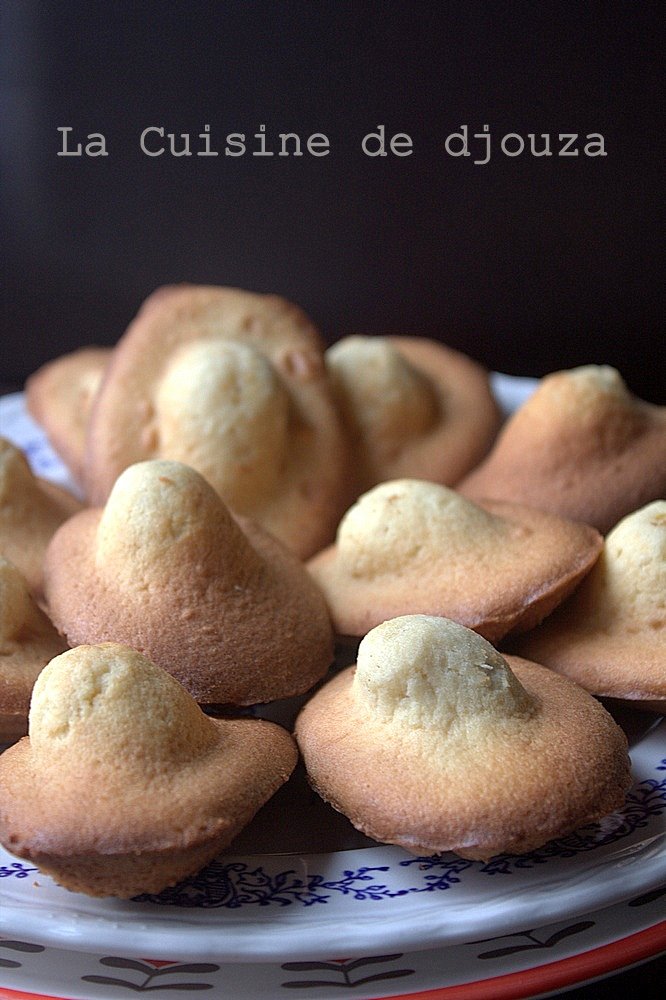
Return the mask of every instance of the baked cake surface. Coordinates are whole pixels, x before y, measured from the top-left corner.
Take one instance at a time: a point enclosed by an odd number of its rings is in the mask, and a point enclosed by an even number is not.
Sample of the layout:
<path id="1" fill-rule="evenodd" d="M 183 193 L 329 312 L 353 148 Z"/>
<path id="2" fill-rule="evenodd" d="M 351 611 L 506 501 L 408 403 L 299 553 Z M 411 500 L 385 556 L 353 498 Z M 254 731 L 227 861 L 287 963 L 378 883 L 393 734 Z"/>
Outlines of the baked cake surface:
<path id="1" fill-rule="evenodd" d="M 30 698 L 34 683 L 42 669 L 53 657 L 67 649 L 67 644 L 35 601 L 24 578 L 12 563 L 0 555 L 0 743 L 12 741 L 26 734 Z"/>
<path id="2" fill-rule="evenodd" d="M 63 461 L 78 484 L 82 484 L 87 427 L 93 401 L 112 355 L 112 348 L 84 347 L 72 352 L 58 357 L 44 365 L 27 379 L 25 389 L 26 406 L 32 417 L 43 427 L 51 445 Z"/>
<path id="3" fill-rule="evenodd" d="M 453 485 L 485 456 L 499 428 L 500 415 L 491 390 L 487 372 L 469 357 L 432 340 L 416 337 L 348 336 L 327 349 L 325 357 L 337 401 L 352 439 L 358 494 L 383 481 L 406 477 L 422 479 Z"/>
<path id="4" fill-rule="evenodd" d="M 43 561 L 48 543 L 59 526 L 69 517 L 83 508 L 81 502 L 65 490 L 34 475 L 23 452 L 4 438 L 0 438 L 0 553 L 17 567 L 26 579 L 33 594 L 41 596 L 43 585 Z"/>
<path id="5" fill-rule="evenodd" d="M 590 366 L 554 373 L 544 378 L 533 396 L 509 419 L 487 458 L 458 485 L 460 492 L 473 499 L 489 497 L 527 504 L 593 525 L 605 534 L 625 515 L 666 494 L 666 407 L 647 403 L 631 394 L 618 372 L 609 366 Z"/>
<path id="6" fill-rule="evenodd" d="M 359 499 L 340 522 L 336 542 L 308 562 L 308 569 L 325 594 L 338 633 L 361 636 L 386 619 L 413 613 L 447 616 L 495 641 L 512 631 L 532 628 L 571 591 L 597 559 L 603 541 L 595 529 L 535 509 L 499 501 L 485 501 L 478 505 L 441 485 L 415 480 L 399 480 L 379 485 Z"/>
<path id="7" fill-rule="evenodd" d="M 80 646 L 53 659 L 37 678 L 30 711 L 29 735 L 0 755 L 0 840 L 13 854 L 31 861 L 65 887 L 91 895 L 128 897 L 144 892 L 157 892 L 199 869 L 227 845 L 267 799 L 287 780 L 297 760 L 296 748 L 287 731 L 262 719 L 226 720 L 208 718 L 173 678 L 134 650 L 112 643 L 95 646 Z"/>
<path id="8" fill-rule="evenodd" d="M 600 703 L 568 679 L 518 657 L 503 657 L 480 636 L 451 621 L 427 616 L 405 616 L 379 625 L 360 643 L 357 666 L 340 673 L 309 700 L 297 719 L 295 733 L 313 788 L 364 833 L 380 842 L 396 844 L 417 855 L 451 851 L 471 859 L 485 859 L 502 852 L 524 853 L 601 817 L 622 805 L 631 780 L 626 737 Z"/>
<path id="9" fill-rule="evenodd" d="M 174 461 L 155 460 L 130 466 L 119 478 L 104 509 L 90 508 L 68 521 L 50 542 L 45 563 L 45 588 L 50 616 L 71 645 L 115 640 L 137 648 L 175 676 L 199 702 L 245 704 L 274 700 L 305 691 L 324 675 L 333 659 L 332 629 L 324 598 L 296 556 L 250 520 L 234 518 L 216 492 L 195 470 Z"/>
<path id="10" fill-rule="evenodd" d="M 600 558 L 578 590 L 537 629 L 517 641 L 516 650 L 568 676 L 596 695 L 629 700 L 662 712 L 666 709 L 666 500 L 656 501 L 625 517 L 607 536 Z"/>
<path id="11" fill-rule="evenodd" d="M 92 503 L 99 505 L 107 499 L 118 475 L 132 463 L 164 457 L 191 465 L 207 479 L 235 513 L 253 518 L 304 558 L 329 542 L 348 499 L 349 446 L 333 400 L 323 358 L 325 347 L 318 331 L 298 307 L 278 297 L 219 287 L 182 285 L 159 289 L 148 298 L 115 349 L 90 417 L 85 469 L 86 489 Z"/>

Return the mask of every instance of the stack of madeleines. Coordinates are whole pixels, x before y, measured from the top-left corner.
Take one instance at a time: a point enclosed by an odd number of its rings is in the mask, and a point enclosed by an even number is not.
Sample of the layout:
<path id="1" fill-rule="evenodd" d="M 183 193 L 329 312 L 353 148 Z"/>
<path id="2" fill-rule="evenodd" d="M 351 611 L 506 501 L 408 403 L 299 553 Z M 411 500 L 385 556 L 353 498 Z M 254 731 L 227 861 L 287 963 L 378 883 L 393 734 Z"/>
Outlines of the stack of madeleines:
<path id="1" fill-rule="evenodd" d="M 599 697 L 662 713 L 666 698 L 666 409 L 634 398 L 616 370 L 595 365 L 551 374 L 505 424 L 482 366 L 438 342 L 416 337 L 348 336 L 329 348 L 302 310 L 281 298 L 225 288 L 182 285 L 155 291 L 113 349 L 87 347 L 46 364 L 26 383 L 26 405 L 71 473 L 77 498 L 35 477 L 24 455 L 8 441 L 0 441 L 0 740 L 12 744 L 0 757 L 0 843 L 77 892 L 126 897 L 160 890 L 196 871 L 223 850 L 292 773 L 300 750 L 312 787 L 366 835 L 420 854 L 453 850 L 470 859 L 530 850 L 621 807 L 631 780 L 626 738 Z M 293 698 L 293 734 L 243 708 Z M 332 670 L 336 648 L 350 654 L 344 671 Z"/>

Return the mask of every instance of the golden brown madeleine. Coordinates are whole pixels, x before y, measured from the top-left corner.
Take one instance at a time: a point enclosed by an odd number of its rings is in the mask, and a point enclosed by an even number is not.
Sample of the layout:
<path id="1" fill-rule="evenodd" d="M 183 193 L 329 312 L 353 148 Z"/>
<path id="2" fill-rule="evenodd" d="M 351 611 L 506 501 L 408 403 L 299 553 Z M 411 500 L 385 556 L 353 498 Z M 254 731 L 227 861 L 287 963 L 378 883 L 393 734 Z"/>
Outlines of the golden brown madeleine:
<path id="1" fill-rule="evenodd" d="M 13 564 L 0 556 L 0 743 L 13 741 L 27 732 L 28 712 L 33 685 L 42 668 L 55 656 L 67 649 L 67 644 L 32 598 L 25 580 Z"/>
<path id="2" fill-rule="evenodd" d="M 92 346 L 82 348 L 57 358 L 40 367 L 26 382 L 25 390 L 27 410 L 44 430 L 51 445 L 66 465 L 77 483 L 82 484 L 86 432 L 92 404 L 112 354 L 112 349 Z"/>
<path id="3" fill-rule="evenodd" d="M 281 298 L 225 288 L 183 285 L 161 289 L 149 297 L 116 347 L 91 415 L 86 460 L 86 490 L 95 505 L 105 502 L 118 475 L 131 464 L 148 459 L 165 458 L 181 461 L 200 471 L 235 513 L 253 518 L 303 558 L 329 543 L 349 497 L 348 470 L 350 463 L 347 439 L 335 406 L 323 360 L 324 345 L 317 330 L 301 310 Z"/>
<path id="4" fill-rule="evenodd" d="M 348 336 L 329 348 L 325 356 L 335 394 L 353 442 L 359 493 L 383 481 L 406 477 L 422 479 L 453 485 L 484 457 L 496 435 L 501 417 L 490 388 L 487 372 L 470 358 L 433 340 L 415 337 Z"/>
<path id="5" fill-rule="evenodd" d="M 33 691 L 29 735 L 0 756 L 0 842 L 15 855 L 30 860 L 66 888 L 96 896 L 130 897 L 143 892 L 157 892 L 201 868 L 226 846 L 268 798 L 287 780 L 297 760 L 295 744 L 287 732 L 274 724 L 258 720 L 223 720 L 208 718 L 174 679 L 136 651 L 117 644 L 78 647 L 55 658 L 41 673 Z"/>
<path id="6" fill-rule="evenodd" d="M 557 372 L 544 378 L 536 392 L 508 421 L 487 458 L 459 484 L 459 491 L 472 499 L 490 497 L 530 505 L 593 525 L 606 534 L 623 516 L 666 494 L 666 407 L 650 404 L 632 396 L 615 368 L 591 365 L 568 371 Z"/>
<path id="7" fill-rule="evenodd" d="M 336 543 L 309 561 L 308 569 L 325 594 L 337 632 L 358 637 L 388 618 L 417 613 L 450 617 L 495 642 L 510 632 L 532 628 L 572 590 L 597 559 L 603 541 L 593 528 L 519 505 L 488 501 L 479 506 L 444 486 L 415 480 L 399 480 L 379 485 L 359 499 L 340 522 Z"/>
<path id="8" fill-rule="evenodd" d="M 517 640 L 516 651 L 568 676 L 596 695 L 625 699 L 663 713 L 666 709 L 666 500 L 652 503 L 624 518 L 607 536 L 600 558 L 580 587 L 542 626 Z"/>
<path id="9" fill-rule="evenodd" d="M 118 479 L 105 508 L 85 511 L 70 520 L 50 543 L 45 564 L 45 587 L 50 616 L 72 645 L 116 640 L 137 648 L 175 676 L 199 702 L 247 704 L 274 700 L 306 691 L 325 674 L 333 659 L 332 629 L 324 598 L 297 557 L 256 525 L 235 518 L 205 479 L 183 463 L 157 459 L 129 467 Z"/>
<path id="10" fill-rule="evenodd" d="M 309 700 L 297 719 L 295 732 L 312 787 L 361 831 L 380 842 L 396 844 L 417 855 L 453 851 L 470 859 L 485 859 L 502 852 L 524 853 L 604 816 L 622 805 L 631 780 L 626 737 L 600 703 L 572 682 L 540 666 L 514 657 L 505 659 L 482 637 L 448 620 L 423 616 L 408 616 L 385 622 L 367 635 L 360 645 L 357 665 L 334 677 Z"/>
<path id="11" fill-rule="evenodd" d="M 41 595 L 43 582 L 43 560 L 47 545 L 54 532 L 67 518 L 82 508 L 82 503 L 65 490 L 35 476 L 22 452 L 4 438 L 0 438 L 0 553 L 14 564 L 26 579 L 33 594 Z"/>

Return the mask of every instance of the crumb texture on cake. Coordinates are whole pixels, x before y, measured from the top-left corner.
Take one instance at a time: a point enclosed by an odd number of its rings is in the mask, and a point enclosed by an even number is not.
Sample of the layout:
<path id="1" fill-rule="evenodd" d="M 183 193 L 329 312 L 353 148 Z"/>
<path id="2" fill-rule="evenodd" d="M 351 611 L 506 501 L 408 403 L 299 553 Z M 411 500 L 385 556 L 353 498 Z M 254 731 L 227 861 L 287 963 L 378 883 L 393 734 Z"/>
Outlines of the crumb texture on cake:
<path id="1" fill-rule="evenodd" d="M 368 713 L 379 720 L 412 727 L 436 728 L 443 733 L 462 716 L 466 721 L 484 715 L 492 719 L 525 718 L 535 705 L 495 648 L 481 637 L 447 619 L 421 615 L 391 619 L 373 629 L 360 643 L 353 683 L 354 696 Z"/>
<path id="2" fill-rule="evenodd" d="M 472 547 L 483 557 L 484 546 L 511 534 L 508 525 L 451 490 L 429 482 L 414 480 L 402 480 L 380 485 L 362 496 L 343 518 L 338 529 L 337 544 L 339 557 L 353 577 L 373 578 L 379 574 L 392 574 L 420 558 L 427 561 L 438 546 L 445 544 L 447 557 L 465 554 Z"/>

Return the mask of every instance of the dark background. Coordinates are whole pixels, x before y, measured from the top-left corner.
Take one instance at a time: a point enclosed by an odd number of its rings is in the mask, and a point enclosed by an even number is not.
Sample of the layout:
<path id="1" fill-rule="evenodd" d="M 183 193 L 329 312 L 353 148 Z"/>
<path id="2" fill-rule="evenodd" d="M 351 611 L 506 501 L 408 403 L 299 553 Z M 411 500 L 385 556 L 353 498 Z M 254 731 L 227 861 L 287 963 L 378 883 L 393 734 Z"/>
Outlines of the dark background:
<path id="1" fill-rule="evenodd" d="M 663 130 L 659 85 L 660 4 L 251 2 L 147 4 L 8 0 L 2 4 L 2 243 L 5 260 L 0 381 L 17 385 L 43 361 L 85 343 L 114 344 L 146 295 L 159 284 L 188 280 L 279 292 L 303 305 L 330 340 L 351 332 L 405 332 L 437 337 L 502 371 L 536 375 L 586 362 L 609 362 L 620 369 L 633 389 L 647 398 L 664 401 L 663 294 L 657 219 Z M 206 123 L 220 146 L 229 131 L 253 134 L 263 122 L 269 134 L 324 132 L 332 144 L 326 158 L 148 158 L 139 149 L 139 133 L 150 124 L 196 136 Z M 602 133 L 607 157 L 551 158 L 508 158 L 499 153 L 499 139 L 508 131 Z M 445 155 L 444 138 L 463 124 L 475 132 L 488 123 L 494 140 L 493 158 L 485 167 Z M 366 158 L 360 150 L 361 137 L 380 124 L 413 137 L 411 157 Z M 107 138 L 108 158 L 58 157 L 59 126 L 72 126 L 79 137 L 101 130 Z"/>

